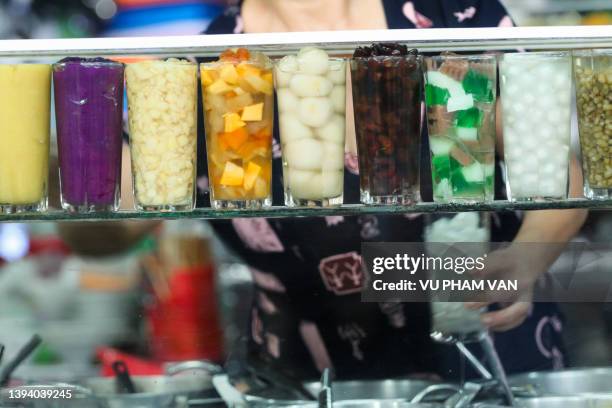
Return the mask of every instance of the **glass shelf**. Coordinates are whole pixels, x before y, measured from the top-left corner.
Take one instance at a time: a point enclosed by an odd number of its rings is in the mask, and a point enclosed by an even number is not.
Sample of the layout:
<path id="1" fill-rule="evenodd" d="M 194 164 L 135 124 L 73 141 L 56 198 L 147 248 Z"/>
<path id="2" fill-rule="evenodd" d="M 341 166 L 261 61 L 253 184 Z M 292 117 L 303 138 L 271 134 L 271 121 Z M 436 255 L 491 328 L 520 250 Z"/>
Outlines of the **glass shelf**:
<path id="1" fill-rule="evenodd" d="M 209 208 L 198 208 L 190 212 L 147 212 L 123 211 L 112 213 L 102 213 L 74 214 L 56 210 L 51 210 L 44 213 L 32 213 L 0 214 L 0 222 L 71 221 L 108 221 L 131 220 L 196 219 L 227 219 L 249 217 L 279 218 L 292 217 L 348 216 L 357 215 L 393 215 L 427 213 L 460 212 L 503 212 L 523 210 L 572 209 L 578 208 L 600 210 L 612 210 L 612 200 L 601 200 L 569 199 L 571 200 L 536 202 L 526 202 L 516 203 L 505 201 L 497 201 L 489 203 L 457 204 L 421 203 L 411 206 L 368 206 L 357 204 L 323 208 L 303 208 L 273 207 L 268 209 L 250 210 L 217 210 Z"/>

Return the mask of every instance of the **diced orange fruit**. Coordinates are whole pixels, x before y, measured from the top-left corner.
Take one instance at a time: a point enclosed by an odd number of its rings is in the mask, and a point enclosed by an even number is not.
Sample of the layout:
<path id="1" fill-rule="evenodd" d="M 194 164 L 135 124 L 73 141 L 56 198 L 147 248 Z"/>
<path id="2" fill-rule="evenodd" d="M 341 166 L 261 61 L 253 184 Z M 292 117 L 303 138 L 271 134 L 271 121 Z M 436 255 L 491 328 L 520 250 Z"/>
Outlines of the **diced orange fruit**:
<path id="1" fill-rule="evenodd" d="M 252 136 L 256 139 L 267 140 L 271 139 L 272 134 L 271 129 L 267 127 L 264 127 L 260 129 Z"/>
<path id="2" fill-rule="evenodd" d="M 220 135 L 220 139 L 223 139 L 224 143 L 228 146 L 237 151 L 248 139 L 248 134 L 245 128 L 243 127 L 230 132 L 223 133 Z"/>
<path id="3" fill-rule="evenodd" d="M 272 95 L 273 91 L 273 85 L 265 80 L 258 76 L 252 75 L 248 75 L 244 77 L 244 78 L 249 85 L 257 91 L 263 93 L 267 95 Z"/>
<path id="4" fill-rule="evenodd" d="M 247 191 L 252 189 L 258 176 L 261 171 L 261 167 L 253 162 L 249 162 L 246 172 L 244 176 L 244 181 L 243 186 Z"/>
<path id="5" fill-rule="evenodd" d="M 228 149 L 229 145 L 225 136 L 227 134 L 223 133 L 221 133 L 217 136 L 219 148 L 224 151 Z"/>
<path id="6" fill-rule="evenodd" d="M 262 79 L 263 79 L 271 84 L 273 84 L 273 76 L 272 72 L 269 72 L 262 75 Z"/>
<path id="7" fill-rule="evenodd" d="M 214 81 L 214 79 L 212 75 L 211 74 L 211 70 L 206 69 L 202 69 L 201 72 L 201 80 L 202 84 L 206 87 L 211 85 Z"/>
<path id="8" fill-rule="evenodd" d="M 243 62 L 239 64 L 238 64 L 236 68 L 237 73 L 242 77 L 244 77 L 248 75 L 252 75 L 259 76 L 261 72 L 260 69 L 251 64 L 247 62 Z"/>
<path id="9" fill-rule="evenodd" d="M 237 95 L 234 90 L 227 92 L 224 96 L 229 99 L 232 98 L 236 97 Z"/>
<path id="10" fill-rule="evenodd" d="M 240 128 L 243 128 L 247 124 L 241 120 L 240 116 L 236 113 L 228 113 L 224 115 L 225 124 L 224 129 L 225 133 L 230 133 Z"/>
<path id="11" fill-rule="evenodd" d="M 234 89 L 223 80 L 222 79 L 218 79 L 205 89 L 209 92 L 213 94 L 219 94 L 228 92 Z"/>
<path id="12" fill-rule="evenodd" d="M 239 48 L 236 50 L 236 54 L 239 59 L 243 61 L 248 60 L 249 60 L 250 56 L 250 52 L 247 49 L 243 48 Z"/>
<path id="13" fill-rule="evenodd" d="M 227 161 L 225 165 L 224 171 L 221 177 L 220 184 L 227 186 L 242 186 L 244 179 L 244 169 L 230 161 Z"/>
<path id="14" fill-rule="evenodd" d="M 250 54 L 248 50 L 244 48 L 231 48 L 226 50 L 221 54 L 219 59 L 222 61 L 242 61 L 250 59 Z"/>
<path id="15" fill-rule="evenodd" d="M 239 77 L 239 76 L 233 64 L 224 64 L 220 71 L 220 78 L 222 79 L 229 84 L 235 85 L 238 83 Z"/>
<path id="16" fill-rule="evenodd" d="M 263 116 L 263 112 L 264 102 L 255 104 L 244 107 L 241 117 L 241 120 L 246 121 L 260 121 Z"/>

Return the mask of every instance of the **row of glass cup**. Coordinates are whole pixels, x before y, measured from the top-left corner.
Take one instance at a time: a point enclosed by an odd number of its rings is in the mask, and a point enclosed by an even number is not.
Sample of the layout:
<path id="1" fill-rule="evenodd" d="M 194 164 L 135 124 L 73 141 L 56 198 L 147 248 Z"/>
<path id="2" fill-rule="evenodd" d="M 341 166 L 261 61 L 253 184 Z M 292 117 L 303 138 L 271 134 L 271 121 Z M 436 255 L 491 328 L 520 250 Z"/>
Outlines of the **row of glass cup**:
<path id="1" fill-rule="evenodd" d="M 212 205 L 216 208 L 251 208 L 271 205 L 273 92 L 277 92 L 286 205 L 293 206 L 342 204 L 346 109 L 346 60 L 329 58 L 323 50 L 308 47 L 273 64 L 264 55 L 241 49 L 226 52 L 219 61 L 200 65 Z M 360 173 L 362 202 L 369 204 L 408 204 L 419 200 L 420 111 L 423 98 L 426 105 L 434 199 L 441 202 L 476 202 L 493 200 L 497 71 L 497 57 L 490 55 L 443 55 L 424 59 L 415 53 L 401 56 L 353 57 L 350 62 Z M 46 210 L 51 68 L 54 84 L 62 206 L 69 211 L 117 210 L 119 202 L 124 64 L 100 59 L 87 60 L 70 58 L 51 66 L 35 64 L 0 65 L 0 212 Z M 135 201 L 139 210 L 189 210 L 194 207 L 196 158 L 198 65 L 189 62 L 172 59 L 131 63 L 125 68 Z M 572 57 L 569 52 L 509 53 L 500 58 L 501 92 L 503 107 L 505 157 L 509 196 L 512 201 L 567 197 L 571 113 Z M 602 50 L 574 52 L 574 61 L 586 197 L 607 198 L 612 187 L 612 123 L 608 114 L 612 106 L 612 51 Z M 424 77 L 425 95 L 421 97 Z"/>

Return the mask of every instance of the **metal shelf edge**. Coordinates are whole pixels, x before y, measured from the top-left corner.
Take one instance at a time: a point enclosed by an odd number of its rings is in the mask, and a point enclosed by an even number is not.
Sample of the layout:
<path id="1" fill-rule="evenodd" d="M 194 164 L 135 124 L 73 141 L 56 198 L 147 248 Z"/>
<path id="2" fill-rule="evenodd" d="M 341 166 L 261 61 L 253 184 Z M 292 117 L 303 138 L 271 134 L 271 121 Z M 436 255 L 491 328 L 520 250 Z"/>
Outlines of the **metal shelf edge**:
<path id="1" fill-rule="evenodd" d="M 569 199 L 571 200 L 534 202 L 519 202 L 497 201 L 489 203 L 450 204 L 432 203 L 421 203 L 411 206 L 369 206 L 357 204 L 323 208 L 302 208 L 274 207 L 266 209 L 246 210 L 217 210 L 209 208 L 198 208 L 189 212 L 149 212 L 121 211 L 113 213 L 98 213 L 74 214 L 53 210 L 43 213 L 32 213 L 0 214 L 0 222 L 46 222 L 104 221 L 137 220 L 191 219 L 223 219 L 260 217 L 271 218 L 298 217 L 344 216 L 365 215 L 395 215 L 429 213 L 435 213 L 515 211 L 524 211 L 560 209 L 575 209 L 612 210 L 612 200 L 595 201 L 582 199 Z"/>
<path id="2" fill-rule="evenodd" d="M 243 46 L 265 51 L 273 55 L 295 51 L 306 45 L 316 45 L 338 53 L 352 51 L 356 45 L 392 41 L 405 43 L 424 51 L 494 49 L 511 49 L 521 47 L 536 49 L 568 49 L 598 47 L 612 47 L 612 26 L 563 26 L 559 27 L 506 27 L 484 28 L 452 28 L 403 30 L 372 30 L 272 33 L 182 36 L 110 38 L 7 40 L 0 41 L 0 57 L 32 56 L 95 55 L 126 55 L 153 54 L 211 56 L 228 47 Z"/>

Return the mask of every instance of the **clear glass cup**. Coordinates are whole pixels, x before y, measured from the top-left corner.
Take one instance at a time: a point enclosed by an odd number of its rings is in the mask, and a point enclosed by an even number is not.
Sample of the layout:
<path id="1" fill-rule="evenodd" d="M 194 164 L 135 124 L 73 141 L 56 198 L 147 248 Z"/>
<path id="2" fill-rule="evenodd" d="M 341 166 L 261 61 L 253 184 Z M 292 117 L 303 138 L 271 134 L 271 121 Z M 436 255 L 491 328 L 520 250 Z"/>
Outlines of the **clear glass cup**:
<path id="1" fill-rule="evenodd" d="M 612 195 L 612 117 L 611 113 L 612 105 L 612 49 L 593 50 L 575 51 L 573 57 L 577 99 L 578 118 L 584 177 L 584 195 L 591 199 L 609 199 Z"/>
<path id="2" fill-rule="evenodd" d="M 445 54 L 438 56 L 425 58 L 425 97 L 428 125 L 434 202 L 488 202 L 494 199 L 495 144 L 496 86 L 497 81 L 496 66 L 496 57 L 492 55 L 467 55 Z"/>
<path id="3" fill-rule="evenodd" d="M 51 81 L 51 66 L 46 64 L 0 64 L 0 213 L 46 211 L 47 202 L 50 120 Z"/>
<path id="4" fill-rule="evenodd" d="M 61 205 L 66 210 L 75 212 L 114 211 L 119 207 L 121 175 L 123 98 L 124 67 L 121 63 L 99 58 L 91 59 L 67 58 L 53 65 L 53 76 L 61 194 Z"/>
<path id="5" fill-rule="evenodd" d="M 344 178 L 344 153 L 346 125 L 346 61 L 342 59 L 329 58 L 323 50 L 311 47 L 301 49 L 297 56 L 287 56 L 275 64 L 275 79 L 278 101 L 280 135 L 283 159 L 283 176 L 286 206 L 331 206 L 343 204 Z"/>
<path id="6" fill-rule="evenodd" d="M 501 93 L 503 112 L 504 158 L 506 169 L 506 183 L 508 198 L 512 201 L 528 201 L 567 198 L 568 192 L 571 116 L 572 69 L 570 54 L 566 52 L 530 52 L 526 53 L 510 53 L 503 56 L 500 63 Z"/>
<path id="7" fill-rule="evenodd" d="M 365 204 L 379 204 L 398 205 L 411 204 L 420 200 L 419 166 L 420 162 L 421 116 L 422 57 L 414 54 L 403 56 L 383 56 L 353 57 L 350 62 L 351 66 L 351 78 L 360 175 L 361 202 Z"/>
<path id="8" fill-rule="evenodd" d="M 182 60 L 170 59 L 165 61 L 154 60 L 128 64 L 125 71 L 127 88 L 129 115 L 130 145 L 135 201 L 137 209 L 143 211 L 189 211 L 194 208 L 195 200 L 196 157 L 197 143 L 197 64 Z"/>
<path id="9" fill-rule="evenodd" d="M 211 205 L 215 208 L 251 208 L 270 207 L 272 203 L 271 183 L 272 179 L 272 143 L 274 112 L 274 94 L 272 64 L 263 54 L 257 53 L 251 54 L 244 48 L 242 58 L 223 58 L 219 61 L 199 65 L 204 105 L 208 166 L 210 183 Z"/>
<path id="10" fill-rule="evenodd" d="M 490 233 L 490 214 L 486 213 L 466 212 L 467 213 L 427 215 L 426 220 L 427 224 L 424 238 L 427 251 L 429 256 L 443 256 L 439 252 L 443 246 L 433 245 L 427 245 L 433 243 L 475 243 L 480 245 L 471 246 L 465 250 L 474 250 L 474 257 L 482 256 L 489 249 Z M 453 337 L 460 339 L 471 338 L 475 334 L 485 330 L 480 319 L 482 310 L 467 310 L 462 302 L 442 301 L 433 294 L 431 301 L 432 323 L 432 333 L 440 335 L 444 338 Z M 457 279 L 458 275 L 451 271 L 433 271 L 437 278 Z"/>

